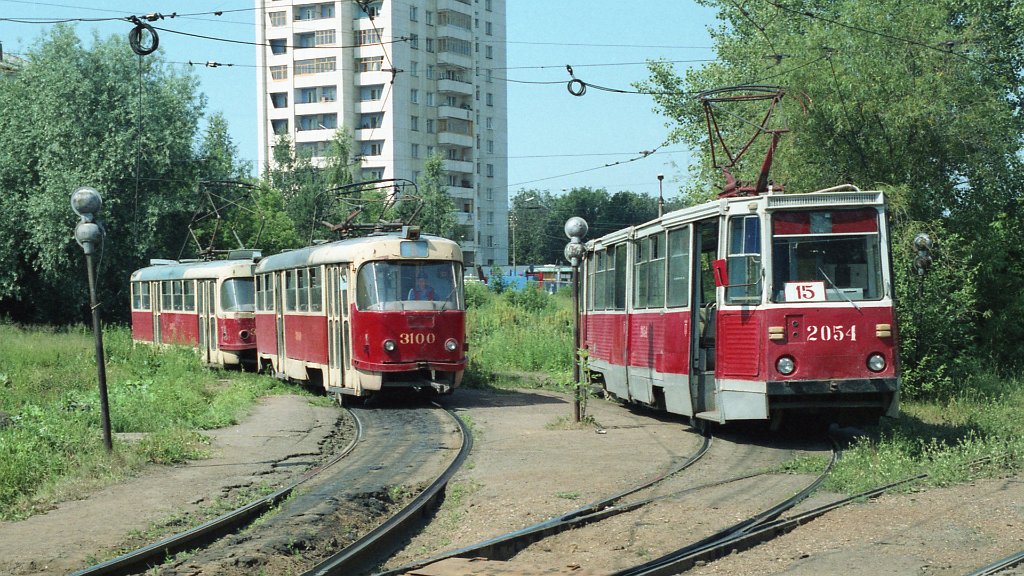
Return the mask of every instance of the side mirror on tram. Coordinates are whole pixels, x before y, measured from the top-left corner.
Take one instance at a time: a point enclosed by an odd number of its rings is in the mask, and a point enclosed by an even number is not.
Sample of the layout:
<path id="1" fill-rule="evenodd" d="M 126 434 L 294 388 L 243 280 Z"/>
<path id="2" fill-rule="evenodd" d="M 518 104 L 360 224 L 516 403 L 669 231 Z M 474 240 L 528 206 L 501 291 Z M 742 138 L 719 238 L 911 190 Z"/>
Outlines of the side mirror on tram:
<path id="1" fill-rule="evenodd" d="M 727 287 L 729 284 L 729 280 L 727 270 L 727 263 L 725 259 L 719 259 L 712 262 L 712 268 L 714 280 L 716 288 L 721 287 Z"/>

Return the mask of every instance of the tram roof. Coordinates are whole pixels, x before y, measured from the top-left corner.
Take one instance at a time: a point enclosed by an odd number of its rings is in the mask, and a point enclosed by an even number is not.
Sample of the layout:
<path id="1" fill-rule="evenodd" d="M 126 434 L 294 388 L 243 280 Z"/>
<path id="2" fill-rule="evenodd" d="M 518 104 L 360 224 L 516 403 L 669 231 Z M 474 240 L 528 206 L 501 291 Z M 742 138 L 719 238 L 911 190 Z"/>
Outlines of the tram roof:
<path id="1" fill-rule="evenodd" d="M 314 265 L 388 259 L 416 260 L 420 258 L 405 256 L 401 254 L 402 243 L 427 241 L 428 253 L 425 259 L 434 259 L 462 261 L 462 250 L 456 241 L 437 236 L 421 235 L 416 239 L 405 238 L 400 231 L 339 240 L 289 251 L 263 258 L 256 268 L 257 273 Z"/>
<path id="2" fill-rule="evenodd" d="M 255 264 L 251 258 L 246 259 L 185 262 L 169 261 L 165 263 L 156 264 L 134 271 L 131 276 L 131 281 L 152 281 L 190 279 L 199 279 L 229 277 L 243 277 L 252 275 Z"/>
<path id="3" fill-rule="evenodd" d="M 729 213 L 735 205 L 754 206 L 750 211 L 790 209 L 841 208 L 845 206 L 885 206 L 885 194 L 880 191 L 862 191 L 851 186 L 849 190 L 826 190 L 808 193 L 766 194 L 756 196 L 736 197 L 719 199 L 669 212 L 657 219 L 613 232 L 587 242 L 588 249 L 600 249 L 604 246 L 616 244 L 631 238 L 641 237 L 667 229 L 675 228 L 698 220 Z"/>

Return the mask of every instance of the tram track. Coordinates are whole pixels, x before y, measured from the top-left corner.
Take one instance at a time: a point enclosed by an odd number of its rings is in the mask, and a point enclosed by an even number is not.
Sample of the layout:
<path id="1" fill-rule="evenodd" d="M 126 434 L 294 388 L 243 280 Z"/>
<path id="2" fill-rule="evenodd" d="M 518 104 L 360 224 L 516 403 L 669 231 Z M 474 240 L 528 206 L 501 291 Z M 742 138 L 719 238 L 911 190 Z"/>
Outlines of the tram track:
<path id="1" fill-rule="evenodd" d="M 348 570 L 367 559 L 415 517 L 438 499 L 449 479 L 463 462 L 472 444 L 471 433 L 453 413 L 436 406 L 426 407 L 389 407 L 379 410 L 364 408 L 348 409 L 357 429 L 350 443 L 327 462 L 311 470 L 285 488 L 192 529 L 72 574 L 78 576 L 135 574 L 148 569 L 166 575 L 211 570 L 222 574 L 247 573 L 285 554 L 291 572 L 301 572 L 292 565 L 298 552 L 309 556 L 306 567 L 320 560 L 314 573 L 333 574 L 326 561 L 341 557 L 341 570 Z M 175 553 L 188 551 L 186 560 L 168 561 Z"/>

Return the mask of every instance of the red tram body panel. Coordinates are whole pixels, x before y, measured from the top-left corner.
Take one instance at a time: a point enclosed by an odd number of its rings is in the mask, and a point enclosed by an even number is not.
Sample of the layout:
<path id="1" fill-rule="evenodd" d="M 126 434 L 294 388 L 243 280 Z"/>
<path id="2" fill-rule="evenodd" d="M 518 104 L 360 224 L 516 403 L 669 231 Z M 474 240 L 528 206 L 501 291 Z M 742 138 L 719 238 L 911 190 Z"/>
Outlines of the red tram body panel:
<path id="1" fill-rule="evenodd" d="M 727 198 L 670 213 L 658 219 L 588 242 L 583 274 L 582 344 L 589 350 L 590 368 L 611 395 L 703 420 L 724 423 L 735 420 L 777 419 L 786 411 L 832 411 L 856 421 L 897 412 L 899 399 L 898 332 L 894 315 L 887 210 L 883 193 L 853 190 Z"/>
<path id="2" fill-rule="evenodd" d="M 221 261 L 154 261 L 151 266 L 135 271 L 131 276 L 132 337 L 134 341 L 159 344 L 182 345 L 197 348 L 206 364 L 226 367 L 255 362 L 256 352 L 253 276 L 255 254 L 248 252 Z"/>

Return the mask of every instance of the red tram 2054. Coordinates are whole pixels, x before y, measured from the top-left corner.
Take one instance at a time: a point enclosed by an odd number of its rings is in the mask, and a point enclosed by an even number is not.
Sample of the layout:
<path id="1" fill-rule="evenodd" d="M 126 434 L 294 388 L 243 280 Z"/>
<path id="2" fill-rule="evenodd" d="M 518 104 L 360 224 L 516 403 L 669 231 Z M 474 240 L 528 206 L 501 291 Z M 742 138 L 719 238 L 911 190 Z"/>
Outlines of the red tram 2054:
<path id="1" fill-rule="evenodd" d="M 888 216 L 884 194 L 853 189 L 725 198 L 666 214 L 655 221 L 622 230 L 588 242 L 584 271 L 582 339 L 589 352 L 590 368 L 611 395 L 705 421 L 772 420 L 777 423 L 784 413 L 830 411 L 841 420 L 862 422 L 898 411 L 899 378 Z"/>

